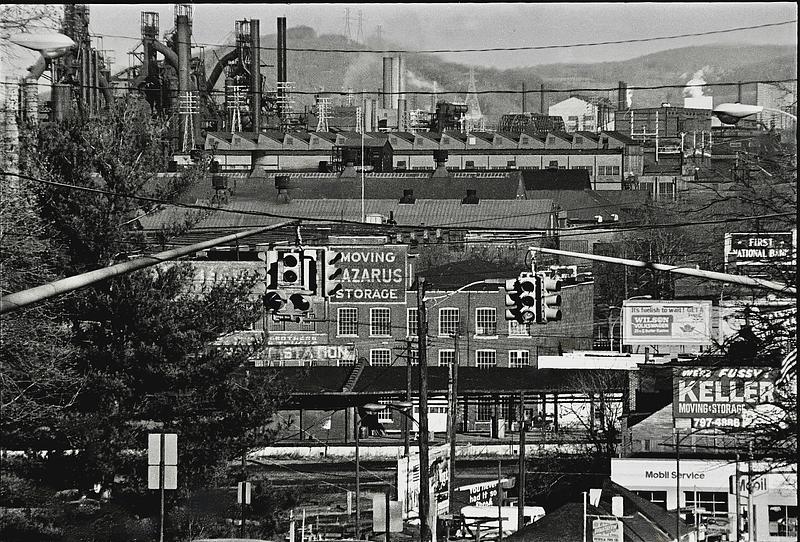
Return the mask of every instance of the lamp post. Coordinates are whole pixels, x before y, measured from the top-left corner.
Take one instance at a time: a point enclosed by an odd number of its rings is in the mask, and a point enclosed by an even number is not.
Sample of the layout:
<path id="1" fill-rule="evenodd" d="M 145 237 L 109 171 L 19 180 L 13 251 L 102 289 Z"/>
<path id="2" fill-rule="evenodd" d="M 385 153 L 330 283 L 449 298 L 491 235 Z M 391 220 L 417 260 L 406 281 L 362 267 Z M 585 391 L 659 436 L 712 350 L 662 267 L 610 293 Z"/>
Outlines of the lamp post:
<path id="1" fill-rule="evenodd" d="M 398 412 L 405 417 L 406 421 L 410 417 L 408 413 L 413 405 L 410 401 L 401 401 L 389 404 L 367 403 L 361 407 L 366 411 L 372 413 L 376 413 L 387 408 Z M 385 502 L 386 503 L 385 516 L 385 538 L 386 542 L 390 542 L 390 506 L 389 489 L 387 486 Z M 357 494 L 356 496 L 357 506 L 356 510 L 359 511 L 358 503 L 360 492 L 360 486 L 357 485 Z M 357 471 L 356 481 L 359 482 L 358 471 L 359 466 L 357 461 L 356 466 Z M 358 459 L 358 436 L 356 442 L 356 456 Z M 356 534 L 358 539 L 360 533 L 360 528 L 357 528 Z M 408 431 L 408 424 L 405 423 L 406 431 Z M 408 457 L 408 451 L 406 448 L 406 457 Z M 406 437 L 406 443 L 409 441 Z"/>
<path id="2" fill-rule="evenodd" d="M 766 111 L 772 112 L 786 116 L 797 122 L 797 116 L 779 109 L 769 108 L 763 106 L 744 104 L 738 103 L 726 103 L 720 104 L 713 109 L 712 113 L 720 119 L 723 123 L 730 124 L 735 124 L 747 117 Z"/>

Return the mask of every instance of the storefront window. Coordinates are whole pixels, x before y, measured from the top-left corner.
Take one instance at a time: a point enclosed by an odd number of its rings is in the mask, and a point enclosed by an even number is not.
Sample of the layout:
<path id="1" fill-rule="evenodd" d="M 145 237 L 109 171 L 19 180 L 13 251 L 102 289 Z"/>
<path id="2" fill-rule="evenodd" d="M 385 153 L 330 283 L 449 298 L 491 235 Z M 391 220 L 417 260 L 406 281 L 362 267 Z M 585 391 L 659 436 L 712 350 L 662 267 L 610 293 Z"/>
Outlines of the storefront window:
<path id="1" fill-rule="evenodd" d="M 700 509 L 703 516 L 727 517 L 728 511 L 728 492 L 684 491 L 685 508 Z"/>
<path id="2" fill-rule="evenodd" d="M 769 532 L 770 536 L 778 536 L 797 537 L 798 533 L 798 506 L 771 505 L 768 507 L 769 527 Z"/>
<path id="3" fill-rule="evenodd" d="M 654 491 L 638 490 L 634 492 L 640 496 L 648 500 L 653 503 L 658 505 L 665 509 L 666 509 L 667 493 L 666 491 Z"/>

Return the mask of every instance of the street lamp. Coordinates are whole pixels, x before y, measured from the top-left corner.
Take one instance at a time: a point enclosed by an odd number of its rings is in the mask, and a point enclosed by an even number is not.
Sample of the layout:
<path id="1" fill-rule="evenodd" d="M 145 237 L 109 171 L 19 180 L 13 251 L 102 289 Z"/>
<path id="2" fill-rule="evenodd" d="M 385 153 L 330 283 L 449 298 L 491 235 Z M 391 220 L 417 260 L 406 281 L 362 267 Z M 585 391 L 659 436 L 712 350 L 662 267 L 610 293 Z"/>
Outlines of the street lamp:
<path id="1" fill-rule="evenodd" d="M 363 419 L 359 414 L 359 408 L 355 408 L 355 415 L 357 418 L 355 425 L 356 430 L 355 439 L 355 510 L 356 514 L 355 529 L 355 539 L 361 540 L 360 523 L 360 432 Z M 393 407 L 400 412 L 407 416 L 406 410 L 411 407 L 411 402 L 397 402 L 392 404 L 386 405 L 375 403 L 368 403 L 361 406 L 360 408 L 369 413 L 375 413 L 388 407 Z M 406 447 L 406 453 L 408 456 L 408 447 Z"/>
<path id="2" fill-rule="evenodd" d="M 612 324 L 611 321 L 611 309 L 618 309 L 620 310 L 624 307 L 616 306 L 609 306 L 609 329 L 610 351 L 614 351 L 613 345 L 614 335 L 614 328 L 616 324 L 620 322 L 621 318 L 621 312 Z M 634 296 L 624 300 L 627 301 L 639 299 L 652 299 L 652 296 L 648 294 L 644 295 Z M 619 345 L 619 352 L 622 353 L 623 351 L 623 338 L 622 327 L 621 329 Z"/>
<path id="3" fill-rule="evenodd" d="M 745 118 L 762 112 L 763 111 L 768 111 L 784 115 L 790 117 L 792 120 L 797 121 L 797 116 L 782 110 L 755 105 L 742 104 L 738 103 L 726 103 L 720 104 L 712 110 L 713 114 L 719 118 L 724 124 L 735 124 Z"/>

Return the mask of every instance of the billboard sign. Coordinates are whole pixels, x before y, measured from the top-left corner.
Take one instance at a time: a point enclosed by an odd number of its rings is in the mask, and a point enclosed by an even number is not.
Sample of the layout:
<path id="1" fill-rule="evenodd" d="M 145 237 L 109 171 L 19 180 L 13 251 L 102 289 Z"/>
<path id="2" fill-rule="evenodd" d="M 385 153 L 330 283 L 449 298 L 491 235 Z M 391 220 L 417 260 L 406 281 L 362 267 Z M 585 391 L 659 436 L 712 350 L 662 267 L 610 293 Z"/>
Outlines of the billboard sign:
<path id="1" fill-rule="evenodd" d="M 342 252 L 342 259 L 338 265 L 343 270 L 339 280 L 343 287 L 330 298 L 331 303 L 405 303 L 405 294 L 407 277 L 406 246 L 347 246 L 345 247 L 329 247 L 330 250 Z"/>
<path id="2" fill-rule="evenodd" d="M 779 371 L 775 369 L 756 367 L 730 367 L 726 368 L 685 367 L 673 369 L 673 411 L 675 419 L 688 418 L 693 420 L 692 424 L 697 428 L 724 426 L 741 427 L 743 413 L 760 405 L 769 404 L 774 401 L 775 391 L 775 384 Z"/>
<path id="3" fill-rule="evenodd" d="M 478 506 L 498 506 L 498 494 L 497 489 L 498 481 L 496 479 L 457 487 L 454 491 L 454 499 L 458 508 L 469 505 Z M 503 478 L 500 480 L 502 487 L 509 487 L 513 479 Z"/>
<path id="4" fill-rule="evenodd" d="M 399 458 L 397 465 L 398 497 L 402 504 L 403 518 L 418 517 L 419 505 L 420 471 L 419 454 Z M 436 503 L 437 514 L 446 514 L 449 509 L 449 444 L 429 448 L 429 472 L 431 488 L 431 503 Z"/>
<path id="5" fill-rule="evenodd" d="M 712 343 L 712 301 L 665 301 L 632 300 L 623 302 L 623 345 L 707 345 Z"/>
<path id="6" fill-rule="evenodd" d="M 734 267 L 751 266 L 792 266 L 796 260 L 795 248 L 796 244 L 796 230 L 792 232 L 731 233 L 725 234 L 725 263 Z"/>
<path id="7" fill-rule="evenodd" d="M 255 366 L 268 366 L 277 364 L 282 365 L 289 363 L 300 365 L 306 362 L 318 361 L 323 362 L 356 361 L 355 345 L 309 345 L 307 346 L 268 346 L 263 349 L 256 360 Z"/>
<path id="8" fill-rule="evenodd" d="M 622 542 L 623 538 L 623 526 L 622 522 L 616 519 L 605 519 L 599 518 L 592 521 L 592 538 L 593 542 Z"/>

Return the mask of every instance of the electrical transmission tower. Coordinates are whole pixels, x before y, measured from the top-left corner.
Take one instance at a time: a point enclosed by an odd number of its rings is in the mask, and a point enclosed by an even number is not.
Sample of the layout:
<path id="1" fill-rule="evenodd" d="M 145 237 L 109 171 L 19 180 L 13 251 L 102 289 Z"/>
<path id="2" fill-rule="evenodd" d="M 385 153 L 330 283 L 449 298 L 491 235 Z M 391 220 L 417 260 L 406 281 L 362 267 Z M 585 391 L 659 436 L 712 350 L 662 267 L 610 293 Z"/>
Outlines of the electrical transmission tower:
<path id="1" fill-rule="evenodd" d="M 484 130 L 484 119 L 482 115 L 477 94 L 476 82 L 475 81 L 474 67 L 470 67 L 468 95 L 466 97 L 465 102 L 468 106 L 467 117 L 468 130 Z"/>
<path id="2" fill-rule="evenodd" d="M 346 7 L 345 12 L 345 23 L 344 34 L 348 41 L 352 39 L 350 23 L 351 19 L 350 13 L 350 9 Z"/>
<path id="3" fill-rule="evenodd" d="M 364 20 L 363 15 L 363 11 L 359 9 L 358 14 L 358 27 L 356 39 L 357 43 L 364 45 L 365 39 L 363 29 L 363 22 Z"/>
<path id="4" fill-rule="evenodd" d="M 317 110 L 318 122 L 316 132 L 329 132 L 329 127 L 328 121 L 331 117 L 330 112 L 331 98 L 327 97 L 319 97 L 317 101 Z"/>

